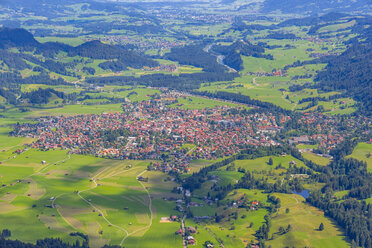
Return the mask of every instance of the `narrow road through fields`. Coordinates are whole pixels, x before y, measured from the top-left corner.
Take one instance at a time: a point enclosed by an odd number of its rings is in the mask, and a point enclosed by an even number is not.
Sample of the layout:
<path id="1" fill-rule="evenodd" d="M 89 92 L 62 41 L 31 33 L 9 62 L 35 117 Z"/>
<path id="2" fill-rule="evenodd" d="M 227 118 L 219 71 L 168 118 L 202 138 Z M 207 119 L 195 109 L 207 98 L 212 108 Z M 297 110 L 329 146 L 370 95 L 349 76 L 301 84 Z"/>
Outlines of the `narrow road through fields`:
<path id="1" fill-rule="evenodd" d="M 182 240 L 183 238 L 183 247 L 186 248 L 187 248 L 187 243 L 184 235 L 186 231 L 185 226 L 185 220 L 187 216 L 184 212 L 184 215 L 181 222 L 182 233 L 183 237 Z"/>

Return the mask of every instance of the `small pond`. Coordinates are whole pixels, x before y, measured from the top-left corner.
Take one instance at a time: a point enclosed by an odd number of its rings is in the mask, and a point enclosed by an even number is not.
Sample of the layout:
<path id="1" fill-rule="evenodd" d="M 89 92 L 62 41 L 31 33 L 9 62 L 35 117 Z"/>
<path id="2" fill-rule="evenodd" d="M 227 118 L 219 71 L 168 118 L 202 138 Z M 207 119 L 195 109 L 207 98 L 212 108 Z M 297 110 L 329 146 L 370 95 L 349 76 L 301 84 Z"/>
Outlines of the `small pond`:
<path id="1" fill-rule="evenodd" d="M 299 192 L 295 191 L 292 192 L 295 194 L 300 195 L 304 197 L 306 199 L 308 196 L 309 198 L 309 190 L 303 190 Z"/>

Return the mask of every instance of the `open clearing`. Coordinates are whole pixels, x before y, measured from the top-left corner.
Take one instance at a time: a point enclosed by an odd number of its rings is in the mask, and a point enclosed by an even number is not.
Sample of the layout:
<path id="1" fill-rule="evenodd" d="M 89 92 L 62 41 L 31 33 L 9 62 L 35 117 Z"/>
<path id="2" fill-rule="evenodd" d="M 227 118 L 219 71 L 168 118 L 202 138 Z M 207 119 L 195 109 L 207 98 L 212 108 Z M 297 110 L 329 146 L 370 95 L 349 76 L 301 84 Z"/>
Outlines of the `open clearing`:
<path id="1" fill-rule="evenodd" d="M 367 163 L 367 168 L 368 172 L 372 172 L 372 144 L 364 143 L 359 143 L 355 148 L 353 152 L 350 156 L 351 157 L 359 160 L 364 161 Z"/>
<path id="2" fill-rule="evenodd" d="M 274 247 L 332 247 L 336 248 L 341 247 L 349 247 L 349 245 L 343 236 L 343 232 L 333 221 L 326 217 L 324 217 L 324 213 L 317 208 L 307 205 L 302 197 L 298 195 L 276 194 L 272 194 L 281 199 L 281 207 L 279 211 L 273 215 L 272 221 L 272 225 L 269 237 L 274 236 L 274 239 L 267 242 L 267 245 Z M 291 231 L 285 234 L 281 235 L 278 232 L 279 227 L 287 228 L 289 223 L 291 226 Z M 318 230 L 320 223 L 323 223 L 325 227 L 323 231 Z M 289 209 L 289 213 L 285 213 L 287 208 Z"/>

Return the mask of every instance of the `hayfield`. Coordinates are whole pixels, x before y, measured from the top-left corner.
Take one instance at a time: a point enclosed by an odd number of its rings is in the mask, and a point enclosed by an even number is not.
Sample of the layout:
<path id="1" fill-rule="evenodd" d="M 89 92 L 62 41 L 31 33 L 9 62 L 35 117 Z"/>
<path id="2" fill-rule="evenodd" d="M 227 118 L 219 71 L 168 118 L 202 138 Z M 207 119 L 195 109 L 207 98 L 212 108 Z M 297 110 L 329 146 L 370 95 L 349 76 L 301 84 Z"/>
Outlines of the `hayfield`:
<path id="1" fill-rule="evenodd" d="M 349 247 L 342 230 L 330 219 L 324 216 L 323 212 L 316 208 L 306 204 L 302 196 L 296 195 L 280 194 L 276 193 L 272 195 L 281 198 L 281 207 L 279 211 L 273 215 L 271 230 L 268 238 L 274 237 L 273 240 L 269 240 L 266 244 L 275 247 L 290 247 L 294 246 L 298 247 Z M 289 232 L 281 235 L 278 231 L 279 227 L 287 228 L 288 224 L 292 226 Z M 325 227 L 323 231 L 318 230 L 320 223 L 323 223 Z M 289 213 L 285 213 L 287 208 L 289 209 Z"/>

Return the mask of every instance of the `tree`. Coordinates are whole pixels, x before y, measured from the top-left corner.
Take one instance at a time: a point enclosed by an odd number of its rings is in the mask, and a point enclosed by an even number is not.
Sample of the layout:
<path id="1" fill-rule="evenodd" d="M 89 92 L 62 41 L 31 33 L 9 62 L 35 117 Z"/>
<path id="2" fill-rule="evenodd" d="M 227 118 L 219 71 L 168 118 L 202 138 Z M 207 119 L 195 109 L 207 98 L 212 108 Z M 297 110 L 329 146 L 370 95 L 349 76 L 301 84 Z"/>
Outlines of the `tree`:
<path id="1" fill-rule="evenodd" d="M 3 238 L 7 238 L 11 237 L 11 231 L 7 229 L 4 229 L 1 233 L 1 237 Z"/>
<path id="2" fill-rule="evenodd" d="M 269 165 L 273 165 L 273 160 L 270 156 L 268 163 Z"/>
<path id="3" fill-rule="evenodd" d="M 321 231 L 325 230 L 324 229 L 324 225 L 325 224 L 321 223 L 318 230 Z"/>

